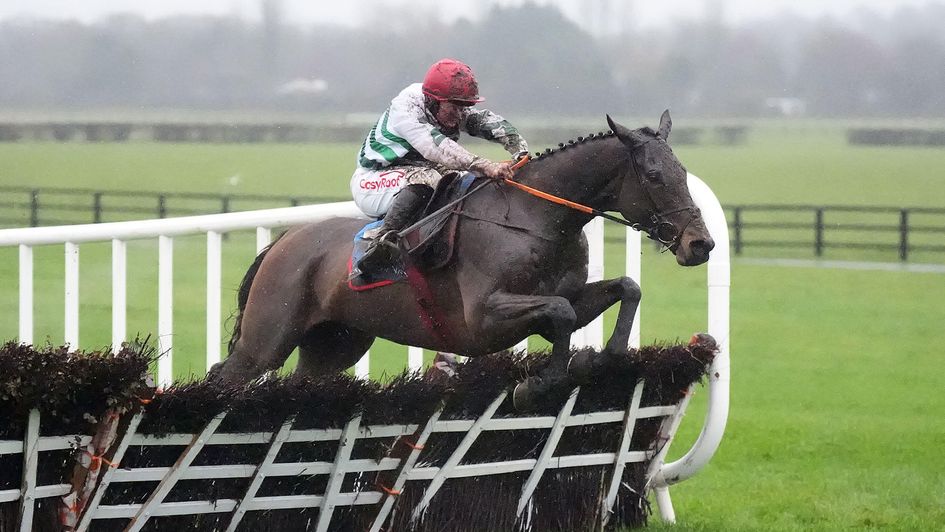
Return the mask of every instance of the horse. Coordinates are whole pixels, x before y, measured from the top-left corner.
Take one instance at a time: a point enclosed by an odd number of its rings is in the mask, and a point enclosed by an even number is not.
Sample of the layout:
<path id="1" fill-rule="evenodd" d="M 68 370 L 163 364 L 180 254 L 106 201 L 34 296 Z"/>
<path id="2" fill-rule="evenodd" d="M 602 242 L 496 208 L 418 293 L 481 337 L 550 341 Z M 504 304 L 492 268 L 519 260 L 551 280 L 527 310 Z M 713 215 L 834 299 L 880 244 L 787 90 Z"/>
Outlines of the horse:
<path id="1" fill-rule="evenodd" d="M 347 282 L 354 235 L 366 224 L 363 219 L 338 217 L 291 228 L 257 256 L 238 288 L 238 312 L 226 359 L 211 370 L 211 375 L 242 383 L 282 366 L 294 347 L 300 349 L 296 373 L 304 376 L 340 372 L 355 364 L 378 337 L 402 344 L 475 357 L 507 349 L 535 333 L 552 343 L 548 374 L 528 378 L 526 389 L 538 392 L 568 369 L 571 334 L 617 303 L 621 303 L 615 327 L 602 353 L 626 352 L 632 323 L 641 297 L 640 286 L 628 276 L 588 283 L 588 247 L 582 228 L 598 213 L 614 212 L 667 248 L 683 267 L 706 263 L 714 243 L 688 191 L 686 171 L 667 142 L 672 124 L 668 109 L 661 115 L 659 127 L 630 130 L 607 117 L 609 132 L 578 138 L 534 158 L 518 170 L 514 181 L 568 201 L 550 202 L 499 181 L 467 198 L 452 216 L 459 216 L 453 257 L 446 266 L 422 273 L 430 305 L 435 311 L 437 327 L 431 327 L 412 284 L 400 282 L 369 290 L 354 291 Z M 563 204 L 571 202 L 586 207 L 574 210 Z"/>

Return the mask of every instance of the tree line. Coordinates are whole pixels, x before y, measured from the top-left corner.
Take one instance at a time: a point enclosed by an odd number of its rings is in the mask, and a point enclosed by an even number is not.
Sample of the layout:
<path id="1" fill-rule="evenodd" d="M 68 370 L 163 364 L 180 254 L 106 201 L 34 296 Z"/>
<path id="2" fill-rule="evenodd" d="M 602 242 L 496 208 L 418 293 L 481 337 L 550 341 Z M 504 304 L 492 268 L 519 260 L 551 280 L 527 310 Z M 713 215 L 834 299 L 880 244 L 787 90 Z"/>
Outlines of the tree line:
<path id="1" fill-rule="evenodd" d="M 410 20 L 375 20 L 355 29 L 324 25 L 303 27 L 284 20 L 276 2 L 265 2 L 261 23 L 233 17 L 183 16 L 151 21 L 125 14 L 92 24 L 67 21 L 8 20 L 0 23 L 0 105 L 7 109 L 185 108 L 218 110 L 274 110 L 319 113 L 377 113 L 402 86 L 421 79 L 428 64 L 441 57 L 457 57 L 469 63 L 477 73 L 490 108 L 509 116 L 559 117 L 599 115 L 604 112 L 656 117 L 666 107 L 693 117 L 750 117 L 785 111 L 783 102 L 799 102 L 801 112 L 817 117 L 945 117 L 945 6 L 938 4 L 899 10 L 890 15 L 862 14 L 847 20 L 788 17 L 735 25 L 712 19 L 672 23 L 657 29 L 634 29 L 597 38 L 581 29 L 552 6 L 493 7 L 481 20 L 446 23 L 414 13 Z"/>

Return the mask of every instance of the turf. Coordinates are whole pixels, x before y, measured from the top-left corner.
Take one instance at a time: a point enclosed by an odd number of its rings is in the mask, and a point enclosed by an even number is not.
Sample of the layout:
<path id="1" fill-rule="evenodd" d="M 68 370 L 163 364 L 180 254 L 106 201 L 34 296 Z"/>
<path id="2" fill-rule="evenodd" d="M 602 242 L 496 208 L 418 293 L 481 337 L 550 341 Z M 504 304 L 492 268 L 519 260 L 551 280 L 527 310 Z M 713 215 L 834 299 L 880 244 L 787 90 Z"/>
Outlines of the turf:
<path id="1" fill-rule="evenodd" d="M 0 185 L 65 186 L 105 189 L 239 193 L 292 194 L 348 196 L 348 179 L 353 169 L 357 146 L 353 144 L 170 144 L 133 142 L 124 144 L 50 143 L 0 143 Z M 941 207 L 945 150 L 925 147 L 875 147 L 847 145 L 843 127 L 834 123 L 785 125 L 761 123 L 751 127 L 747 143 L 730 147 L 711 144 L 678 146 L 675 151 L 690 170 L 708 182 L 724 204 L 767 203 L 918 206 Z M 475 150 L 500 159 L 503 152 L 487 144 L 475 143 Z M 532 151 L 544 148 L 545 144 L 535 144 Z"/>
<path id="2" fill-rule="evenodd" d="M 938 452 L 945 438 L 945 396 L 941 392 L 941 324 L 945 322 L 945 279 L 942 275 L 761 266 L 734 261 L 732 280 L 732 406 L 728 429 L 720 451 L 705 471 L 672 490 L 680 525 L 672 530 L 830 530 L 876 528 L 896 530 L 945 530 L 945 463 Z M 842 126 L 811 123 L 786 126 L 764 124 L 752 130 L 746 146 L 680 146 L 676 151 L 687 167 L 710 184 L 724 203 L 878 204 L 939 207 L 945 206 L 945 150 L 922 148 L 871 148 L 846 146 Z M 346 195 L 354 145 L 282 146 L 131 144 L 123 145 L 57 144 L 0 144 L 0 184 L 147 190 Z M 685 269 L 647 247 L 644 256 L 642 323 L 644 342 L 684 339 L 693 331 L 705 329 L 705 268 Z M 204 239 L 175 239 L 175 373 L 202 372 L 204 341 Z M 109 263 L 107 246 L 82 246 L 82 345 L 95 346 L 109 343 Z M 37 321 L 35 338 L 60 343 L 62 336 L 62 247 L 36 250 Z M 135 281 L 129 289 L 129 330 L 153 334 L 156 322 L 156 242 L 129 244 L 129 258 Z M 16 249 L 0 250 L 0 339 L 16 336 Z M 224 317 L 233 306 L 236 285 L 252 255 L 252 235 L 233 235 L 224 245 Z M 405 357 L 398 348 L 380 342 L 372 349 L 374 373 L 399 369 Z M 679 456 L 700 428 L 700 394 L 697 398 L 670 456 Z M 895 261 L 894 254 L 831 251 L 826 258 Z M 607 275 L 621 272 L 622 246 L 609 245 Z M 940 255 L 920 258 L 942 264 Z M 805 249 L 793 256 L 811 257 Z M 611 311 L 605 328 L 613 327 Z"/>
<path id="3" fill-rule="evenodd" d="M 939 420 L 945 398 L 937 389 L 942 367 L 939 349 L 945 287 L 940 275 L 777 268 L 737 265 L 734 272 L 732 333 L 733 373 L 731 418 L 719 453 L 704 473 L 672 489 L 682 529 L 843 529 L 886 528 L 898 530 L 941 529 L 945 522 L 945 467 L 936 450 L 945 436 L 945 428 Z M 690 423 L 683 431 L 691 438 L 698 425 Z"/>

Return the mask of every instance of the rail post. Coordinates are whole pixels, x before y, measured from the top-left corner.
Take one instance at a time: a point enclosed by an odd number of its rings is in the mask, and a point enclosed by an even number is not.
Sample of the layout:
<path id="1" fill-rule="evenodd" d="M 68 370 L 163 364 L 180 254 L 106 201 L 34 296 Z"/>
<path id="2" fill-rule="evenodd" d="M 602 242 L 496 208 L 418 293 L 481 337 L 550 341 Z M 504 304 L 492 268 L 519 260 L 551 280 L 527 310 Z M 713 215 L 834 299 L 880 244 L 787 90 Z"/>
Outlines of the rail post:
<path id="1" fill-rule="evenodd" d="M 32 189 L 30 195 L 30 227 L 37 227 L 39 224 L 39 189 Z"/>
<path id="2" fill-rule="evenodd" d="M 815 211 L 815 238 L 814 247 L 815 255 L 819 257 L 823 255 L 824 239 L 823 241 L 824 225 L 824 217 L 823 208 L 817 208 Z"/>
<path id="3" fill-rule="evenodd" d="M 733 225 L 734 233 L 734 251 L 736 255 L 741 255 L 742 251 L 742 207 L 737 205 L 734 209 L 734 221 Z"/>
<path id="4" fill-rule="evenodd" d="M 93 223 L 101 223 L 102 219 L 102 192 L 95 192 L 93 196 Z"/>
<path id="5" fill-rule="evenodd" d="M 900 212 L 900 219 L 899 228 L 900 232 L 899 247 L 899 257 L 901 261 L 908 261 L 909 243 L 908 239 L 909 227 L 909 209 L 902 209 Z"/>
<path id="6" fill-rule="evenodd" d="M 158 197 L 158 201 L 157 212 L 158 218 L 166 218 L 167 211 L 166 204 L 166 195 L 161 193 Z"/>
<path id="7" fill-rule="evenodd" d="M 717 340 L 719 350 L 709 369 L 707 382 L 708 396 L 708 405 L 704 424 L 701 432 L 686 454 L 671 463 L 664 463 L 668 442 L 653 459 L 650 486 L 654 491 L 660 513 L 665 521 L 676 522 L 668 487 L 690 477 L 704 467 L 719 446 L 728 418 L 731 373 L 729 351 L 730 314 L 729 294 L 731 275 L 729 251 L 729 233 L 723 210 L 717 199 L 705 183 L 697 177 L 689 174 L 689 186 L 693 199 L 702 212 L 705 223 L 716 243 L 707 265 L 709 317 L 707 332 Z M 692 390 L 688 388 L 686 396 L 677 407 L 677 412 L 667 422 L 677 427 L 692 395 Z"/>

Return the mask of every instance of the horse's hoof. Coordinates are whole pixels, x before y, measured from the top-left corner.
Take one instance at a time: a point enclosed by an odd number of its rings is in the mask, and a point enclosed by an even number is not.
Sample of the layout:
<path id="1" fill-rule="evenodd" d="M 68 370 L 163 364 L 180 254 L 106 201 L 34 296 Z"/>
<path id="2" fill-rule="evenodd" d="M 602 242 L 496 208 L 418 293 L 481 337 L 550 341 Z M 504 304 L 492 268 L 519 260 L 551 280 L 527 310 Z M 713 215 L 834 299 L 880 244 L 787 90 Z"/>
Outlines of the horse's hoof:
<path id="1" fill-rule="evenodd" d="M 206 381 L 210 382 L 214 381 L 218 381 L 222 379 L 222 374 L 224 367 L 224 362 L 222 361 L 214 364 L 209 370 L 205 378 Z"/>
<path id="2" fill-rule="evenodd" d="M 437 352 L 432 363 L 423 374 L 423 380 L 434 384 L 445 385 L 455 376 L 458 371 L 460 363 L 456 355 L 449 353 Z"/>
<path id="3" fill-rule="evenodd" d="M 590 379 L 594 363 L 594 352 L 588 349 L 584 349 L 577 352 L 569 359 L 567 367 L 567 374 L 574 380 L 581 383 L 586 382 Z"/>
<path id="4" fill-rule="evenodd" d="M 556 373 L 545 372 L 540 375 L 535 375 L 527 378 L 515 387 L 512 394 L 513 406 L 517 411 L 526 411 L 533 410 L 538 406 L 539 400 L 546 399 L 554 399 L 551 395 L 565 380 L 564 376 Z"/>
<path id="5" fill-rule="evenodd" d="M 694 333 L 689 342 L 689 346 L 701 345 L 712 350 L 718 350 L 718 344 L 714 337 L 707 333 Z"/>
<path id="6" fill-rule="evenodd" d="M 531 410 L 534 405 L 534 386 L 532 386 L 530 390 L 529 382 L 530 378 L 516 385 L 512 393 L 513 407 L 516 411 L 523 412 Z"/>

